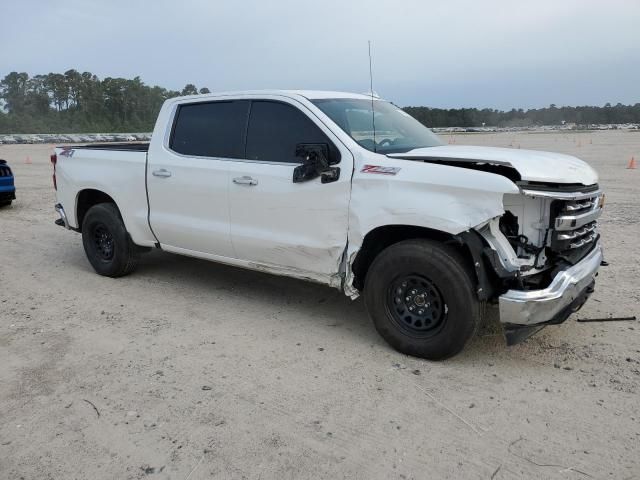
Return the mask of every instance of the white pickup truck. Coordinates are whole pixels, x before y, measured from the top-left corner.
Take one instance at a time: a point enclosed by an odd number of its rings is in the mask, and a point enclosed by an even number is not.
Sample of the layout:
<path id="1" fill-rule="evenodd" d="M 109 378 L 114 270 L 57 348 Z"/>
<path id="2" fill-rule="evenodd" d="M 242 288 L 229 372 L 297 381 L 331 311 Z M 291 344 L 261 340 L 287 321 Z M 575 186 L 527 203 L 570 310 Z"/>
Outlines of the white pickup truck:
<path id="1" fill-rule="evenodd" d="M 497 304 L 508 344 L 516 343 L 546 325 L 561 323 L 587 300 L 603 257 L 595 222 L 605 204 L 595 171 L 578 158 L 553 153 L 510 149 L 446 145 L 428 129 L 391 103 L 367 95 L 311 91 L 249 91 L 172 98 L 163 104 L 150 143 L 58 147 L 52 159 L 60 225 L 82 233 L 84 249 L 91 264 L 98 274 L 117 277 L 133 271 L 140 253 L 155 248 L 270 273 L 310 280 L 337 288 L 353 299 L 361 293 L 377 331 L 400 352 L 430 359 L 443 359 L 459 352 L 476 331 L 487 303 Z"/>

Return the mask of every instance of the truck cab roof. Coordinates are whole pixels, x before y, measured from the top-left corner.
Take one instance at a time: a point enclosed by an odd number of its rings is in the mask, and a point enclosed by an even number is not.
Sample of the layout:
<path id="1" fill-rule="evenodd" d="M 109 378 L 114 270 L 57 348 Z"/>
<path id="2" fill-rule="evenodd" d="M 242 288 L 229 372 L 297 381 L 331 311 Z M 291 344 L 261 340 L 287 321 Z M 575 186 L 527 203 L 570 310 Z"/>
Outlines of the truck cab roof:
<path id="1" fill-rule="evenodd" d="M 250 95 L 277 95 L 289 97 L 301 97 L 309 100 L 343 98 L 360 99 L 371 100 L 371 95 L 367 94 L 360 94 L 348 92 L 312 90 L 268 90 L 249 90 L 235 91 L 217 92 L 206 94 L 192 95 L 176 97 L 172 100 L 180 101 L 185 100 L 204 99 L 224 97 L 238 97 Z M 380 100 L 374 93 L 373 100 Z"/>

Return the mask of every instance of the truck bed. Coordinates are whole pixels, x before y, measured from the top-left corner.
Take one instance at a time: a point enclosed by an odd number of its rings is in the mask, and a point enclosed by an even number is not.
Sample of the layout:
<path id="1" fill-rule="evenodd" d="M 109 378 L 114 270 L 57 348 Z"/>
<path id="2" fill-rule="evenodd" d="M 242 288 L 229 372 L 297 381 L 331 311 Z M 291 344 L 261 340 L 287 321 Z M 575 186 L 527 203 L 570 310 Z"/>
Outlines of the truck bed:
<path id="1" fill-rule="evenodd" d="M 148 152 L 149 146 L 149 142 L 123 142 L 121 143 L 103 143 L 89 144 L 77 145 L 61 147 L 60 148 L 87 149 L 105 150 L 124 151 L 139 151 Z"/>
<path id="2" fill-rule="evenodd" d="M 148 223 L 148 206 L 146 192 L 146 163 L 149 143 L 127 143 L 113 143 L 68 145 L 56 149 L 57 159 L 56 167 L 57 189 L 57 201 L 66 209 L 69 225 L 74 228 L 80 228 L 80 222 L 77 216 L 77 206 L 85 192 L 97 191 L 106 194 L 121 208 L 120 212 L 132 238 L 138 245 L 149 246 L 154 244 L 154 238 Z"/>

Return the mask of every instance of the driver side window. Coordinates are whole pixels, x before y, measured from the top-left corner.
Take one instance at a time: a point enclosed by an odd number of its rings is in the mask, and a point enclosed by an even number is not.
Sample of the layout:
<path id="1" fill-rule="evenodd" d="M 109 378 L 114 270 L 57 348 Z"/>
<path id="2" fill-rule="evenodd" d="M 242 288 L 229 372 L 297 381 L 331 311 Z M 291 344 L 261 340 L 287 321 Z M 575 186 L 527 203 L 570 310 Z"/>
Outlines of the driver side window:
<path id="1" fill-rule="evenodd" d="M 329 147 L 330 153 L 334 158 L 339 159 L 339 151 L 322 131 L 301 111 L 286 103 L 260 100 L 252 102 L 247 133 L 245 158 L 249 160 L 299 164 L 301 159 L 295 156 L 297 145 L 307 143 L 326 143 Z"/>

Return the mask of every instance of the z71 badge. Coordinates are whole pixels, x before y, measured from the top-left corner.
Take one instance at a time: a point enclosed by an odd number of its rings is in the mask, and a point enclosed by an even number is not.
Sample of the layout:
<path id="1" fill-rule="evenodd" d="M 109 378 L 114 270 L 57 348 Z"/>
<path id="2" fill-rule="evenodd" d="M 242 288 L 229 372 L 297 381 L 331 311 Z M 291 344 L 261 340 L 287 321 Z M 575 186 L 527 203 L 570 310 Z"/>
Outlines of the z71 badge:
<path id="1" fill-rule="evenodd" d="M 401 169 L 398 167 L 389 167 L 374 165 L 364 165 L 360 173 L 384 174 L 382 175 L 396 175 Z"/>

